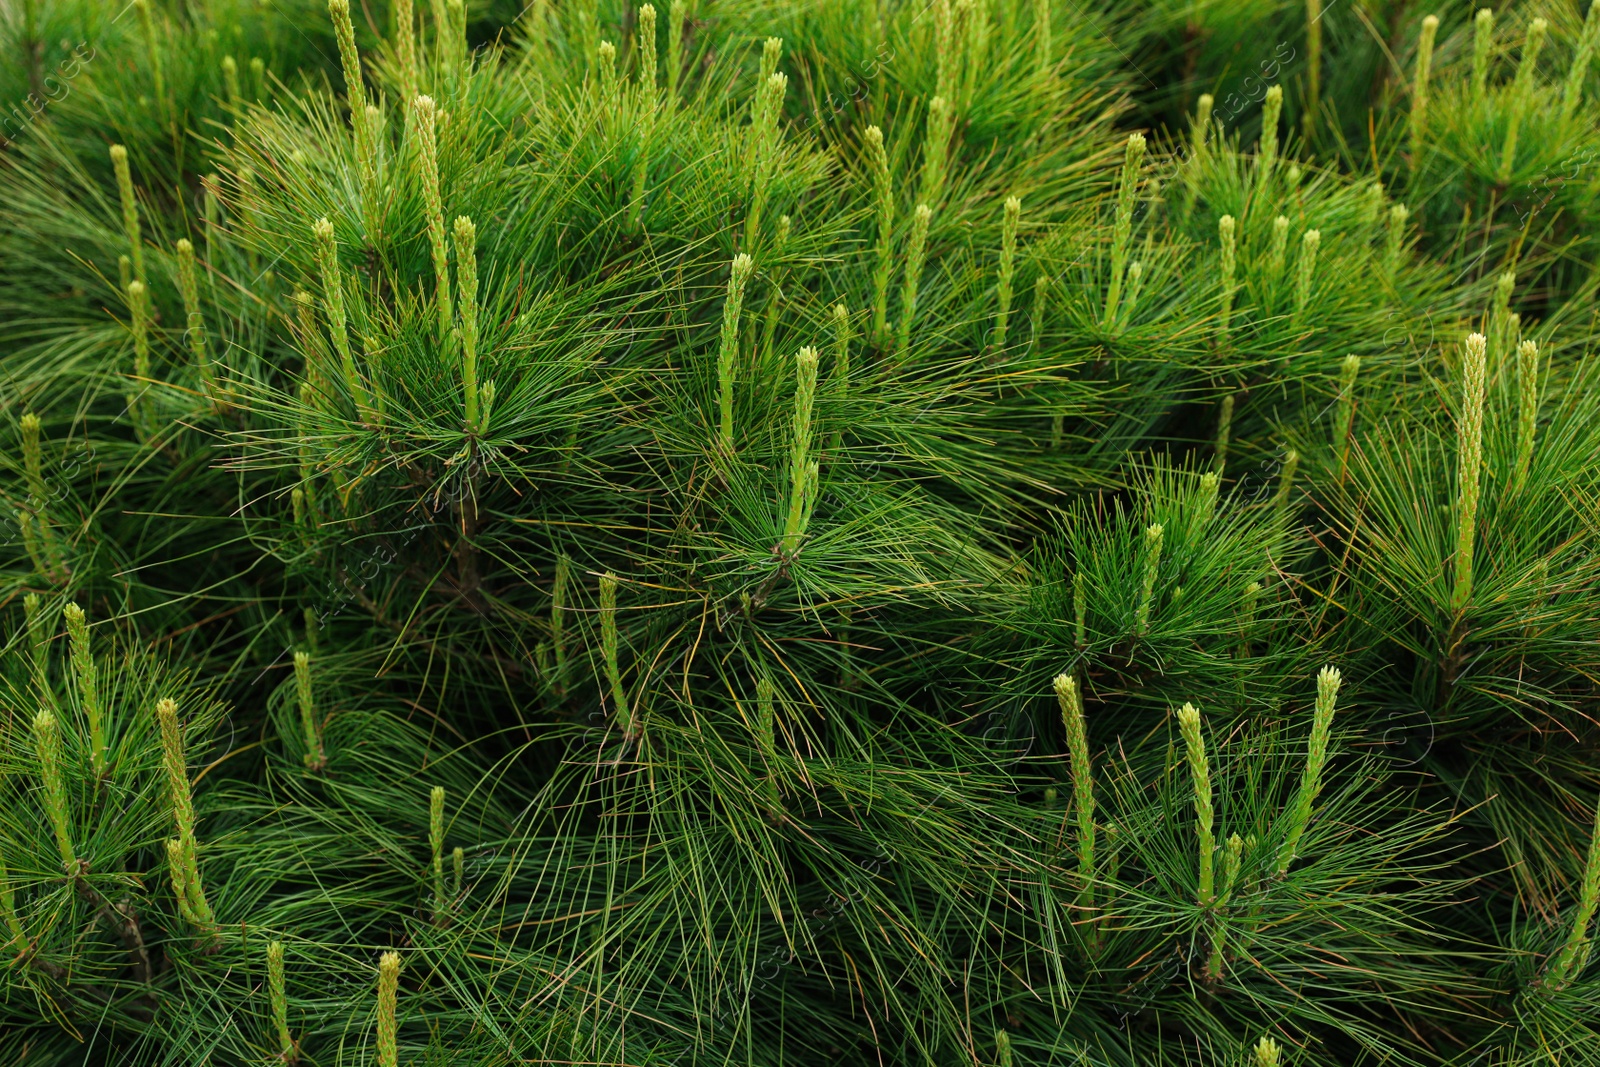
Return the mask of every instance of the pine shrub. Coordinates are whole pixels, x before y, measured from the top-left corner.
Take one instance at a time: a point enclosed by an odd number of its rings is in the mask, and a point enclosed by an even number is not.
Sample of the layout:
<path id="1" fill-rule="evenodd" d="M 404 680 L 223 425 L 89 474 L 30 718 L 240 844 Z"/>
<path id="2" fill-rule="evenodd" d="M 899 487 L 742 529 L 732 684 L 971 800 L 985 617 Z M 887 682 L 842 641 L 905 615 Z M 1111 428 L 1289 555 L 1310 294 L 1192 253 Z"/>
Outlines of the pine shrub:
<path id="1" fill-rule="evenodd" d="M 0 9 L 0 274 L 0 614 L 0 1062 L 26 1065 L 991 1064 L 1469 1067 L 1600 1063 L 1600 381 L 1593 310 L 1600 285 L 1600 5 L 1548 0 L 1479 11 L 1385 3 L 961 0 L 288 3 L 26 0 Z"/>

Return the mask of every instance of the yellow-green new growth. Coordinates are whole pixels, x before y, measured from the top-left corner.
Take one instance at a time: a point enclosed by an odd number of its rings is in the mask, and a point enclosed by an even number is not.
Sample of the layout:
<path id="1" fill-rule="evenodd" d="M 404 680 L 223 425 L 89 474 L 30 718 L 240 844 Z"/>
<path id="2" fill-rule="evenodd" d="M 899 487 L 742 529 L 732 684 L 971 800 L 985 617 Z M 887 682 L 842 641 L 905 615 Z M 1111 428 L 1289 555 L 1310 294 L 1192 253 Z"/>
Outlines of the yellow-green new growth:
<path id="1" fill-rule="evenodd" d="M 904 358 L 909 346 L 915 314 L 921 275 L 924 266 L 928 233 L 933 210 L 925 203 L 919 203 L 913 213 L 912 226 L 902 290 L 901 315 L 898 326 L 896 352 L 898 358 Z"/>
<path id="2" fill-rule="evenodd" d="M 1077 829 L 1077 853 L 1079 877 L 1081 888 L 1080 899 L 1089 907 L 1093 907 L 1096 845 L 1095 806 L 1092 771 L 1081 692 L 1075 676 L 1063 673 L 1055 678 L 1053 685 L 1057 697 L 1067 743 L 1074 794 Z"/>
<path id="3" fill-rule="evenodd" d="M 1358 232 L 1364 240 L 1369 239 L 1376 234 L 1383 217 L 1383 208 L 1386 202 L 1386 195 L 1382 183 L 1376 179 L 1365 184 Z"/>
<path id="4" fill-rule="evenodd" d="M 444 810 L 446 791 L 443 786 L 434 786 L 430 794 L 429 837 L 434 896 L 434 917 L 437 922 L 446 914 L 449 899 L 446 893 L 443 862 Z"/>
<path id="5" fill-rule="evenodd" d="M 1481 107 L 1486 98 L 1488 66 L 1493 43 L 1494 17 L 1493 11 L 1486 7 L 1478 10 L 1474 20 L 1474 41 L 1471 83 L 1471 98 L 1474 108 Z"/>
<path id="6" fill-rule="evenodd" d="M 1398 271 L 1406 234 L 1409 211 L 1405 204 L 1394 204 L 1389 211 L 1384 253 L 1383 268 L 1385 278 L 1392 283 Z"/>
<path id="7" fill-rule="evenodd" d="M 461 67 L 466 59 L 466 40 L 467 16 L 465 0 L 444 0 L 445 18 L 436 25 L 437 50 L 442 64 L 447 68 Z"/>
<path id="8" fill-rule="evenodd" d="M 267 948 L 267 959 L 269 999 L 275 1034 L 279 1045 L 279 1059 L 286 1063 L 292 1063 L 296 1058 L 296 1048 L 288 1028 L 286 986 L 284 964 L 284 950 L 282 941 L 269 941 Z"/>
<path id="9" fill-rule="evenodd" d="M 160 729 L 163 749 L 163 766 L 167 777 L 175 821 L 178 831 L 179 856 L 186 900 L 196 925 L 204 932 L 215 932 L 215 920 L 203 890 L 198 863 L 195 833 L 195 818 L 180 729 L 177 720 L 177 705 L 172 699 L 161 699 L 156 706 L 156 715 Z"/>
<path id="10" fill-rule="evenodd" d="M 615 718 L 622 730 L 625 739 L 632 740 L 635 735 L 635 727 L 620 670 L 619 643 L 616 616 L 616 598 L 617 580 L 613 575 L 605 574 L 599 579 L 600 613 L 603 660 L 614 707 Z"/>
<path id="11" fill-rule="evenodd" d="M 480 408 L 477 359 L 478 343 L 478 279 L 476 253 L 476 230 L 472 219 L 459 215 L 454 222 L 454 236 L 458 273 L 458 310 L 460 321 L 465 417 L 468 433 L 482 433 L 485 427 Z"/>
<path id="12" fill-rule="evenodd" d="M 606 102 L 609 111 L 616 109 L 616 45 L 604 39 L 595 50 L 595 55 L 600 63 L 600 99 Z"/>
<path id="13" fill-rule="evenodd" d="M 132 183 L 127 151 L 124 145 L 116 144 L 109 151 L 118 187 L 125 235 L 129 243 L 129 254 L 131 258 L 131 280 L 143 281 L 145 277 L 139 208 Z"/>
<path id="14" fill-rule="evenodd" d="M 752 104 L 753 121 L 750 133 L 752 162 L 750 210 L 746 218 L 744 241 L 747 249 L 755 248 L 770 191 L 777 156 L 778 136 L 777 125 L 787 84 L 787 75 L 774 71 L 757 88 L 757 95 Z"/>
<path id="15" fill-rule="evenodd" d="M 1213 832 L 1214 812 L 1208 761 L 1199 712 L 1192 704 L 1185 703 L 1178 713 L 1179 728 L 1185 743 L 1187 762 L 1190 770 L 1195 798 L 1199 862 L 1198 902 L 1202 906 L 1210 906 L 1214 897 L 1214 884 L 1213 855 L 1215 844 Z"/>
<path id="16" fill-rule="evenodd" d="M 176 244 L 179 287 L 185 310 L 186 329 L 184 334 L 195 357 L 207 397 L 220 407 L 221 393 L 207 349 L 207 340 L 199 293 L 196 261 L 192 242 L 181 238 Z"/>
<path id="17" fill-rule="evenodd" d="M 812 412 L 816 388 L 818 357 L 816 348 L 806 347 L 801 350 L 796 359 L 797 382 L 794 411 L 794 424 L 790 461 L 790 496 L 782 549 L 785 556 L 792 558 L 798 553 L 815 502 L 812 481 L 810 454 L 812 439 Z"/>
<path id="18" fill-rule="evenodd" d="M 1190 143 L 1191 166 L 1197 166 L 1204 157 L 1208 146 L 1208 137 L 1214 105 L 1214 97 L 1210 94 L 1201 94 L 1197 101 L 1196 113 L 1191 126 Z"/>
<path id="19" fill-rule="evenodd" d="M 306 749 L 303 759 L 308 770 L 319 770 L 326 764 L 325 756 L 317 722 L 310 654 L 304 651 L 296 651 L 293 656 L 298 710 Z"/>
<path id="20" fill-rule="evenodd" d="M 420 94 L 413 99 L 413 130 L 417 139 L 417 157 L 418 177 L 422 186 L 435 276 L 436 311 L 438 340 L 440 344 L 447 344 L 451 338 L 453 322 L 448 254 L 445 232 L 438 155 L 437 130 L 438 107 L 432 97 Z"/>
<path id="21" fill-rule="evenodd" d="M 1220 475 L 1213 470 L 1203 474 L 1199 480 L 1198 509 L 1201 527 L 1208 525 L 1214 517 L 1220 490 Z"/>
<path id="22" fill-rule="evenodd" d="M 1532 102 L 1538 57 L 1548 29 L 1548 22 L 1542 18 L 1534 18 L 1529 25 L 1511 94 L 1510 109 L 1499 169 L 1499 181 L 1504 184 L 1510 181 L 1514 167 L 1520 127 Z"/>
<path id="23" fill-rule="evenodd" d="M 835 346 L 833 377 L 837 394 L 841 395 L 847 390 L 850 376 L 850 356 L 851 328 L 849 311 L 844 304 L 835 304 L 833 311 Z"/>
<path id="24" fill-rule="evenodd" d="M 168 839 L 163 843 L 168 862 L 169 881 L 180 917 L 189 927 L 198 928 L 200 923 L 192 908 L 189 888 L 185 853 L 181 842 L 176 839 Z"/>
<path id="25" fill-rule="evenodd" d="M 648 160 L 648 143 L 653 130 L 658 96 L 657 92 L 656 11 L 653 5 L 646 4 L 640 7 L 638 14 L 638 28 L 635 39 L 639 54 L 638 87 L 641 108 L 639 122 L 639 147 L 633 166 L 629 229 L 636 232 L 641 226 L 645 200 Z"/>
<path id="26" fill-rule="evenodd" d="M 367 408 L 366 391 L 357 368 L 350 343 L 348 323 L 344 301 L 343 271 L 339 264 L 334 228 L 331 222 L 325 217 L 317 220 L 312 228 L 323 289 L 324 306 L 328 319 L 329 331 L 339 358 L 341 372 L 348 390 L 359 412 L 365 415 Z"/>
<path id="27" fill-rule="evenodd" d="M 390 951 L 381 955 L 379 967 L 377 1025 L 376 1043 L 379 1067 L 398 1067 L 397 1035 L 397 999 L 400 958 L 399 953 Z"/>
<path id="28" fill-rule="evenodd" d="M 91 764 L 95 777 L 104 777 L 108 766 L 108 755 L 96 664 L 93 657 L 86 615 L 76 603 L 68 603 L 64 609 L 71 650 L 71 658 L 83 708 L 89 725 Z"/>
<path id="29" fill-rule="evenodd" d="M 945 95 L 938 95 L 929 101 L 926 123 L 921 182 L 918 200 L 921 204 L 934 205 L 939 202 L 944 187 L 949 146 L 956 116 L 954 107 Z"/>
<path id="30" fill-rule="evenodd" d="M 1144 553 L 1141 586 L 1136 615 L 1136 633 L 1142 636 L 1148 632 L 1150 614 L 1162 551 L 1164 531 L 1160 524 L 1153 524 L 1144 531 Z"/>
<path id="31" fill-rule="evenodd" d="M 1549 963 L 1545 981 L 1546 986 L 1553 990 L 1565 988 L 1573 978 L 1582 973 L 1590 957 L 1592 941 L 1590 930 L 1596 911 L 1600 906 L 1600 807 L 1598 805 L 1579 893 L 1579 901 L 1566 942 Z"/>
<path id="32" fill-rule="evenodd" d="M 1219 404 L 1218 427 L 1214 447 L 1214 469 L 1220 474 L 1224 473 L 1231 432 L 1231 423 L 1235 406 L 1234 394 L 1230 393 L 1222 398 Z"/>
<path id="33" fill-rule="evenodd" d="M 998 311 L 996 315 L 995 344 L 998 348 L 1006 345 L 1008 320 L 1011 308 L 1017 232 L 1019 227 L 1021 200 L 1013 195 L 1005 201 L 1003 212 L 1002 237 L 997 284 Z"/>
<path id="34" fill-rule="evenodd" d="M 77 861 L 71 838 L 69 810 L 63 774 L 63 756 L 58 721 L 49 710 L 41 710 L 33 720 L 36 756 L 38 760 L 44 805 L 56 842 L 64 871 L 76 873 Z"/>
<path id="35" fill-rule="evenodd" d="M 1600 45 L 1600 0 L 1591 0 L 1585 23 L 1564 84 L 1561 113 L 1563 124 L 1570 121 L 1580 102 L 1590 63 L 1596 50 Z"/>
<path id="36" fill-rule="evenodd" d="M 1236 244 L 1235 219 L 1230 215 L 1224 215 L 1219 219 L 1218 226 L 1220 245 L 1220 302 L 1218 320 L 1220 335 L 1224 341 L 1228 337 L 1235 290 L 1236 260 Z"/>
<path id="37" fill-rule="evenodd" d="M 1516 276 L 1514 271 L 1504 271 L 1497 279 L 1494 299 L 1488 325 L 1488 359 L 1497 368 L 1517 340 L 1513 325 L 1514 314 L 1511 310 L 1510 301 L 1515 288 Z"/>
<path id="38" fill-rule="evenodd" d="M 1317 255 L 1320 244 L 1320 230 L 1310 229 L 1303 236 L 1299 259 L 1297 265 L 1297 274 L 1294 309 L 1296 316 L 1302 315 L 1310 299 Z"/>
<path id="39" fill-rule="evenodd" d="M 397 73 L 401 101 L 411 100 L 416 92 L 418 73 L 416 23 L 413 0 L 396 0 L 391 10 L 398 68 Z"/>
<path id="40" fill-rule="evenodd" d="M 1132 220 L 1146 147 L 1146 140 L 1142 134 L 1135 132 L 1127 138 L 1116 203 L 1111 253 L 1111 273 L 1101 326 L 1108 330 L 1116 324 L 1123 284 L 1123 278 L 1132 229 Z"/>
<path id="41" fill-rule="evenodd" d="M 657 12 L 652 4 L 647 3 L 638 8 L 638 26 L 635 39 L 638 50 L 638 78 L 641 95 L 653 111 L 657 78 L 657 49 L 656 34 Z"/>
<path id="42" fill-rule="evenodd" d="M 1290 219 L 1281 215 L 1275 218 L 1269 247 L 1268 264 L 1268 271 L 1275 283 L 1281 281 L 1286 267 L 1287 242 Z"/>
<path id="43" fill-rule="evenodd" d="M 669 10 L 669 20 L 667 60 L 667 92 L 670 100 L 677 97 L 682 64 L 682 42 L 686 13 L 685 0 L 672 0 Z"/>
<path id="44" fill-rule="evenodd" d="M 18 518 L 26 552 L 41 578 L 53 583 L 63 581 L 69 572 L 62 545 L 48 512 L 49 495 L 43 476 L 41 438 L 41 422 L 34 412 L 25 412 L 20 421 L 25 480 L 28 496 L 26 505 L 18 508 Z M 49 690 L 43 680 L 43 645 L 36 643 L 34 649 L 36 660 L 36 678 L 43 694 Z M 43 624 L 36 611 L 28 615 L 30 627 Z M 30 603 L 38 604 L 38 596 L 30 594 Z"/>
<path id="45" fill-rule="evenodd" d="M 1322 787 L 1322 773 L 1326 763 L 1331 724 L 1341 681 L 1340 671 L 1331 667 L 1325 667 L 1319 672 L 1312 727 L 1308 742 L 1307 757 L 1299 787 L 1289 813 L 1286 833 L 1277 858 L 1277 873 L 1283 876 L 1294 861 L 1300 840 L 1309 821 L 1313 804 Z"/>
<path id="46" fill-rule="evenodd" d="M 329 0 L 328 8 L 333 24 L 339 51 L 356 150 L 358 177 L 364 218 L 367 224 L 369 240 L 377 240 L 380 209 L 377 170 L 377 126 L 371 117 L 362 76 L 360 57 L 355 40 L 349 0 Z"/>
<path id="47" fill-rule="evenodd" d="M 365 88 L 361 70 L 360 59 L 355 40 L 349 0 L 328 0 L 328 10 L 333 24 L 346 86 L 346 95 L 351 111 L 352 123 L 356 128 L 358 147 L 361 136 L 359 117 L 367 103 Z"/>
<path id="48" fill-rule="evenodd" d="M 1340 385 L 1335 418 L 1333 445 L 1339 458 L 1339 466 L 1341 479 L 1346 468 L 1355 410 L 1355 390 L 1361 361 L 1359 356 L 1350 353 L 1340 363 Z"/>
<path id="49" fill-rule="evenodd" d="M 1513 491 L 1519 491 L 1525 483 L 1533 454 L 1539 405 L 1537 376 L 1539 359 L 1538 345 L 1531 340 L 1521 342 L 1517 353 L 1518 441 Z"/>
<path id="50" fill-rule="evenodd" d="M 936 65 L 935 92 L 941 97 L 948 98 L 954 87 L 956 71 L 959 57 L 954 47 L 955 27 L 951 0 L 933 0 L 934 53 Z M 927 5 L 920 9 L 919 14 L 927 12 Z"/>
<path id="51" fill-rule="evenodd" d="M 1462 404 L 1458 427 L 1458 464 L 1454 585 L 1450 605 L 1453 612 L 1462 611 L 1470 600 L 1473 583 L 1473 560 L 1477 511 L 1479 501 L 1486 366 L 1486 340 L 1483 334 L 1475 333 L 1467 337 L 1462 368 Z"/>
<path id="52" fill-rule="evenodd" d="M 1426 127 L 1429 98 L 1429 84 L 1434 43 L 1440 20 L 1430 13 L 1422 22 L 1412 86 L 1412 103 L 1409 126 L 1411 159 L 1410 164 L 1414 171 L 1417 165 Z"/>
<path id="53" fill-rule="evenodd" d="M 136 278 L 129 283 L 127 292 L 135 359 L 133 387 L 135 391 L 128 402 L 134 416 L 135 428 L 146 438 L 153 428 L 144 399 L 144 394 L 150 385 L 152 372 L 149 333 L 151 316 L 148 290 L 145 283 Z"/>
<path id="54" fill-rule="evenodd" d="M 40 699 L 48 701 L 52 699 L 48 676 L 49 641 L 50 637 L 49 625 L 44 615 L 43 601 L 39 594 L 29 593 L 24 596 L 25 621 L 31 655 L 32 679 Z"/>
<path id="55" fill-rule="evenodd" d="M 764 757 L 770 762 L 776 757 L 775 740 L 775 687 L 766 674 L 758 677 L 756 686 L 757 716 L 755 735 L 757 743 Z"/>
<path id="56" fill-rule="evenodd" d="M 895 203 L 891 172 L 882 130 L 876 126 L 869 126 L 864 135 L 872 176 L 876 226 L 876 247 L 873 277 L 874 295 L 874 314 L 873 337 L 881 343 L 887 329 L 887 296 L 892 268 L 892 246 Z"/>
<path id="57" fill-rule="evenodd" d="M 16 911 L 15 892 L 2 858 L 0 858 L 0 919 L 3 923 L 9 938 L 3 947 L 15 947 L 19 958 L 28 954 L 31 948 L 31 943 Z"/>
<path id="58" fill-rule="evenodd" d="M 746 284 L 754 268 L 753 259 L 747 253 L 740 253 L 733 258 L 726 302 L 724 306 L 717 364 L 719 388 L 719 436 L 723 452 L 730 457 L 734 454 L 734 420 L 733 397 L 740 317 Z"/>
<path id="59" fill-rule="evenodd" d="M 1263 1035 L 1254 1050 L 1254 1067 L 1279 1067 L 1280 1061 L 1280 1047 L 1274 1039 Z"/>
<path id="60" fill-rule="evenodd" d="M 1279 147 L 1279 128 L 1283 97 L 1282 85 L 1273 85 L 1266 90 L 1262 113 L 1262 127 L 1257 163 L 1258 182 L 1268 181 L 1277 163 Z"/>
<path id="61" fill-rule="evenodd" d="M 1225 844 L 1223 859 L 1223 869 L 1218 898 L 1219 907 L 1227 905 L 1237 887 L 1242 863 L 1242 857 L 1245 841 L 1236 833 L 1231 835 Z"/>
<path id="62" fill-rule="evenodd" d="M 1124 325 L 1130 320 L 1138 304 L 1138 300 L 1142 290 L 1143 274 L 1142 261 L 1137 260 L 1129 264 L 1127 271 L 1127 294 L 1122 303 L 1119 326 Z M 1149 241 L 1147 236 L 1147 247 Z"/>
<path id="63" fill-rule="evenodd" d="M 1285 452 L 1280 470 L 1278 486 L 1273 503 L 1275 511 L 1282 517 L 1286 515 L 1290 500 L 1300 457 L 1296 450 L 1290 449 Z"/>
<path id="64" fill-rule="evenodd" d="M 30 411 L 24 413 L 20 420 L 24 469 L 28 492 L 35 510 L 39 510 L 47 494 L 42 471 L 41 422 L 37 414 Z"/>

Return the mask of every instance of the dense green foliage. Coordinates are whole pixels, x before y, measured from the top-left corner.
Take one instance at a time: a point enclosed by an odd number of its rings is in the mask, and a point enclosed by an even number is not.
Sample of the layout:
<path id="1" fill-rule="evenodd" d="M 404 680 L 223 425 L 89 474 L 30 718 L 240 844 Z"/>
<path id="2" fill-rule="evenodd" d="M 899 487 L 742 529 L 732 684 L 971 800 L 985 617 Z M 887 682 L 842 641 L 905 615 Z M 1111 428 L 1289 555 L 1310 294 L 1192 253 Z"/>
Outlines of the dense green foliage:
<path id="1" fill-rule="evenodd" d="M 1484 14 L 1375 1 L 667 0 L 659 8 L 602 0 L 329 2 L 2 0 L 0 14 L 0 262 L 0 614 L 0 1063 L 34 1065 L 1086 1065 L 1515 1065 L 1600 1063 L 1600 967 L 1590 950 L 1600 889 L 1600 368 L 1593 356 L 1600 256 L 1600 4 L 1539 0 Z"/>

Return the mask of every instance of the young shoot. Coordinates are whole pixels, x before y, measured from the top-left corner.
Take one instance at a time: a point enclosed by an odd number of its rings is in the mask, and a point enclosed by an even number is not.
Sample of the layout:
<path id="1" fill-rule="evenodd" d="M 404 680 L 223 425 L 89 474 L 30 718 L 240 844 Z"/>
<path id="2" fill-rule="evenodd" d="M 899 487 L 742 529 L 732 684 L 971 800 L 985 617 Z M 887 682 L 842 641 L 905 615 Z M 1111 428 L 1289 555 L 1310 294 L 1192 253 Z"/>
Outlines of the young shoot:
<path id="1" fill-rule="evenodd" d="M 295 676 L 297 706 L 306 750 L 303 758 L 308 771 L 317 771 L 325 766 L 326 760 L 318 724 L 311 668 L 311 654 L 305 651 L 296 651 L 293 656 Z"/>
<path id="2" fill-rule="evenodd" d="M 1014 196 L 1005 200 L 1002 227 L 1002 236 L 997 283 L 997 308 L 994 338 L 995 347 L 1002 348 L 1006 345 L 1008 322 L 1011 308 L 1017 232 L 1019 223 L 1021 203 L 1020 199 Z"/>
<path id="3" fill-rule="evenodd" d="M 1529 24 L 1511 94 L 1510 109 L 1500 160 L 1499 179 L 1502 184 L 1510 182 L 1514 168 L 1521 124 L 1532 104 L 1538 57 L 1548 30 L 1548 22 L 1542 18 L 1534 18 Z"/>
<path id="4" fill-rule="evenodd" d="M 1144 547 L 1141 588 L 1136 614 L 1136 633 L 1142 637 L 1148 632 L 1151 610 L 1163 546 L 1164 529 L 1159 523 L 1145 528 L 1143 541 Z"/>
<path id="5" fill-rule="evenodd" d="M 1081 887 L 1080 900 L 1086 907 L 1093 908 L 1094 896 L 1096 829 L 1094 820 L 1095 804 L 1093 776 L 1081 693 L 1075 676 L 1061 673 L 1053 682 L 1067 742 L 1074 793 L 1077 839 L 1078 876 Z"/>
<path id="6" fill-rule="evenodd" d="M 1141 133 L 1132 133 L 1127 139 L 1118 190 L 1113 229 L 1111 255 L 1111 273 L 1102 320 L 1102 328 L 1109 330 L 1116 323 L 1124 281 L 1123 277 L 1131 238 L 1133 217 L 1140 180 L 1140 174 L 1146 150 L 1146 140 Z"/>
<path id="7" fill-rule="evenodd" d="M 274 940 L 267 944 L 267 959 L 269 1002 L 278 1049 L 279 1059 L 285 1063 L 294 1063 L 297 1058 L 297 1049 L 288 1027 L 286 986 L 284 962 L 284 947 L 282 941 Z"/>
<path id="8" fill-rule="evenodd" d="M 1480 490 L 1486 363 L 1486 340 L 1483 334 L 1475 333 L 1466 338 L 1462 368 L 1461 408 L 1458 423 L 1456 527 L 1456 544 L 1454 568 L 1454 584 L 1450 605 L 1452 612 L 1461 612 L 1470 601 L 1472 592 L 1475 532 Z"/>
<path id="9" fill-rule="evenodd" d="M 397 1027 L 397 1003 L 398 981 L 401 959 L 397 952 L 390 951 L 381 954 L 379 967 L 376 1048 L 378 1056 L 378 1067 L 398 1067 Z"/>
<path id="10" fill-rule="evenodd" d="M 90 753 L 93 772 L 98 779 L 106 775 L 109 763 L 105 732 L 104 711 L 101 699 L 97 668 L 92 652 L 86 613 L 75 603 L 68 603 L 63 611 L 69 635 L 71 660 L 82 704 L 90 731 Z"/>
<path id="11" fill-rule="evenodd" d="M 1277 858 L 1277 872 L 1279 876 L 1285 875 L 1296 856 L 1300 840 L 1309 821 L 1313 805 L 1322 787 L 1322 773 L 1326 764 L 1331 725 L 1341 680 L 1340 672 L 1332 667 L 1324 667 L 1318 675 L 1317 692 L 1306 760 L 1300 784 L 1288 816 L 1287 830 Z"/>
<path id="12" fill-rule="evenodd" d="M 864 135 L 868 158 L 872 173 L 876 228 L 875 263 L 873 274 L 874 305 L 873 336 L 881 344 L 887 332 L 887 308 L 888 290 L 892 271 L 893 229 L 895 207 L 892 174 L 882 131 L 878 126 L 869 126 Z"/>
<path id="13" fill-rule="evenodd" d="M 215 934 L 215 920 L 203 889 L 198 863 L 195 833 L 195 817 L 180 728 L 177 719 L 177 705 L 172 699 L 161 699 L 155 707 L 162 741 L 164 766 L 177 830 L 178 855 L 186 901 L 197 927 L 203 932 Z"/>
<path id="14" fill-rule="evenodd" d="M 72 842 L 70 827 L 71 823 L 63 769 L 64 760 L 59 724 L 54 714 L 48 710 L 39 711 L 33 721 L 36 757 L 38 762 L 44 807 L 53 833 L 64 870 L 70 874 L 77 874 L 78 862 Z"/>
<path id="15" fill-rule="evenodd" d="M 1210 906 L 1214 899 L 1214 880 L 1213 855 L 1215 844 L 1213 832 L 1214 812 L 1208 760 L 1199 711 L 1191 703 L 1185 703 L 1178 713 L 1179 728 L 1185 744 L 1186 756 L 1195 797 L 1199 868 L 1197 900 L 1202 907 Z"/>
<path id="16" fill-rule="evenodd" d="M 753 259 L 747 253 L 740 253 L 733 258 L 726 301 L 724 305 L 717 365 L 719 390 L 720 442 L 724 455 L 732 456 L 734 452 L 734 412 L 733 397 L 740 317 L 745 288 L 754 267 Z"/>
<path id="17" fill-rule="evenodd" d="M 792 559 L 797 555 L 815 502 L 812 481 L 810 453 L 812 442 L 812 412 L 817 380 L 818 354 L 815 348 L 802 348 L 796 359 L 797 381 L 794 408 L 794 422 L 790 461 L 790 496 L 782 544 L 784 556 Z"/>
<path id="18" fill-rule="evenodd" d="M 1427 126 L 1427 115 L 1429 100 L 1429 87 L 1434 43 L 1439 25 L 1437 16 L 1430 14 L 1422 20 L 1412 84 L 1412 101 L 1409 125 L 1411 166 L 1414 173 L 1417 168 Z"/>
<path id="19" fill-rule="evenodd" d="M 907 255 L 902 291 L 901 308 L 896 347 L 897 358 L 904 359 L 909 347 L 915 316 L 919 285 L 925 259 L 928 233 L 932 212 L 926 203 L 918 204 L 913 214 L 913 223 Z"/>

